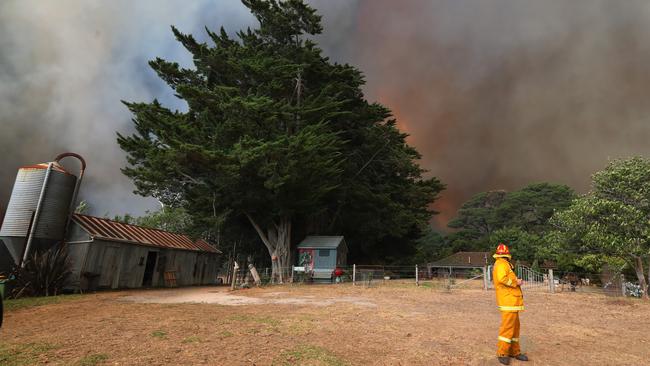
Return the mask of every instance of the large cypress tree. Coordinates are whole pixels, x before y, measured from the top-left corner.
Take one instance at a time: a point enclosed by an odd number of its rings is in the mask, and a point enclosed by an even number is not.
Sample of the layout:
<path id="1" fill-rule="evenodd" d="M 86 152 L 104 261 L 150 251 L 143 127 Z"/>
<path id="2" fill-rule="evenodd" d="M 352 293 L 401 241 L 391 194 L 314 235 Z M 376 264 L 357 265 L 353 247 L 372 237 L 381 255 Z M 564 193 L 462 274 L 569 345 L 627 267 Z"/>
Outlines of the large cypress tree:
<path id="1" fill-rule="evenodd" d="M 418 152 L 405 143 L 406 135 L 398 131 L 388 109 L 378 104 L 367 103 L 362 94 L 363 76 L 355 67 L 330 62 L 308 36 L 321 33 L 320 16 L 301 0 L 278 1 L 242 0 L 259 22 L 259 29 L 239 31 L 234 39 L 222 29 L 217 33 L 206 29 L 213 44 L 202 43 L 172 27 L 174 36 L 193 55 L 194 69 L 185 69 L 176 64 L 159 58 L 150 62 L 151 66 L 188 105 L 188 112 L 171 111 L 155 100 L 151 103 L 125 103 L 134 115 L 136 133 L 129 136 L 118 135 L 118 143 L 127 154 L 128 166 L 122 171 L 134 180 L 139 194 L 154 196 L 167 204 L 184 206 L 203 225 L 218 225 L 224 218 L 245 217 L 257 233 L 273 259 L 274 273 L 282 282 L 282 268 L 290 265 L 292 233 L 340 233 L 367 237 L 365 248 L 386 238 L 410 235 L 426 224 L 432 213 L 428 207 L 444 187 L 437 179 L 422 179 L 422 171 L 416 163 Z"/>

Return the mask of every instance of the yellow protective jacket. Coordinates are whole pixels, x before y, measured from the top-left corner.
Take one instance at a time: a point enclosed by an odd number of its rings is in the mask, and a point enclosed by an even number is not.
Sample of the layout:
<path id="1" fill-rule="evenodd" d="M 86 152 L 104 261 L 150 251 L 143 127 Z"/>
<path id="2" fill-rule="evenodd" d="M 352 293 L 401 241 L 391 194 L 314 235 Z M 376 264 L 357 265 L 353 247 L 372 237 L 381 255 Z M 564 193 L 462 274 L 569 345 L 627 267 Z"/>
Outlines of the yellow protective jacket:
<path id="1" fill-rule="evenodd" d="M 493 269 L 493 276 L 494 286 L 496 290 L 497 305 L 500 311 L 505 312 L 516 312 L 524 310 L 523 295 L 521 289 L 517 284 L 517 277 L 510 262 L 504 258 L 496 258 L 496 259 Z"/>

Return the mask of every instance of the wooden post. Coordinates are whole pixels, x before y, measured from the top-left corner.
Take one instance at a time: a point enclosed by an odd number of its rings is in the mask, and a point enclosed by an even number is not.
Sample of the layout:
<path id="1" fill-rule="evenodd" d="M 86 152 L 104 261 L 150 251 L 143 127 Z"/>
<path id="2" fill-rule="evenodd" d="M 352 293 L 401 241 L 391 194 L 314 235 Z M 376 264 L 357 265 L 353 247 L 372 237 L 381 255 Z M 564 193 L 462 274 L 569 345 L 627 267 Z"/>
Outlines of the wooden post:
<path id="1" fill-rule="evenodd" d="M 227 269 L 226 280 L 225 278 L 224 284 L 230 284 L 231 282 L 232 261 L 232 258 L 229 258 L 228 260 Z"/>
<path id="2" fill-rule="evenodd" d="M 625 278 L 623 274 L 620 275 L 621 279 L 621 284 L 622 296 L 625 297 L 627 297 L 626 296 Z"/>
<path id="3" fill-rule="evenodd" d="M 419 286 L 419 275 L 418 266 L 416 263 L 415 268 L 415 278 L 416 286 Z"/>
<path id="4" fill-rule="evenodd" d="M 259 287 L 261 284 L 261 279 L 258 272 L 252 263 L 248 265 L 249 269 L 250 272 L 254 280 L 256 286 Z"/>
<path id="5" fill-rule="evenodd" d="M 356 285 L 356 264 L 353 264 L 353 275 L 352 279 L 353 285 Z"/>
<path id="6" fill-rule="evenodd" d="M 488 270 L 487 272 L 487 267 L 483 266 L 485 267 L 482 267 L 483 277 L 483 286 L 485 291 L 489 290 L 488 289 L 488 280 L 487 276 Z"/>
<path id="7" fill-rule="evenodd" d="M 554 278 L 552 269 L 549 269 L 548 271 L 548 275 L 549 287 L 550 293 L 554 293 L 555 291 Z"/>
<path id="8" fill-rule="evenodd" d="M 236 261 L 234 262 L 233 271 L 232 282 L 231 286 L 231 290 L 234 290 L 235 288 L 236 281 L 237 275 L 237 271 L 239 267 Z"/>

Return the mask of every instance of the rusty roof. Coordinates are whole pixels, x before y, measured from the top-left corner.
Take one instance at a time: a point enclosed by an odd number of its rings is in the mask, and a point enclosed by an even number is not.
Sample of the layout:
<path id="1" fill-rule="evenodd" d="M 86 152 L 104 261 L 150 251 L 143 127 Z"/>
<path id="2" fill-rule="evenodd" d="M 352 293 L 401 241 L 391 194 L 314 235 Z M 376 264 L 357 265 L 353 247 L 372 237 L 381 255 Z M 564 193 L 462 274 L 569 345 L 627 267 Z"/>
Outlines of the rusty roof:
<path id="1" fill-rule="evenodd" d="M 486 265 L 492 264 L 494 260 L 491 252 L 458 252 L 447 257 L 428 264 L 431 267 L 464 267 L 469 268 L 482 267 Z"/>
<path id="2" fill-rule="evenodd" d="M 25 166 L 23 166 L 19 169 L 26 170 L 47 170 L 50 163 L 40 163 L 38 164 L 31 165 Z M 59 172 L 64 173 L 68 175 L 74 175 L 66 170 L 62 165 L 57 162 L 52 162 L 52 169 Z"/>
<path id="3" fill-rule="evenodd" d="M 73 214 L 73 220 L 83 228 L 91 237 L 104 240 L 125 242 L 142 245 L 164 248 L 193 251 L 215 253 L 222 253 L 202 239 L 194 241 L 186 235 L 175 233 L 123 223 L 108 219 L 85 215 L 77 214 Z"/>

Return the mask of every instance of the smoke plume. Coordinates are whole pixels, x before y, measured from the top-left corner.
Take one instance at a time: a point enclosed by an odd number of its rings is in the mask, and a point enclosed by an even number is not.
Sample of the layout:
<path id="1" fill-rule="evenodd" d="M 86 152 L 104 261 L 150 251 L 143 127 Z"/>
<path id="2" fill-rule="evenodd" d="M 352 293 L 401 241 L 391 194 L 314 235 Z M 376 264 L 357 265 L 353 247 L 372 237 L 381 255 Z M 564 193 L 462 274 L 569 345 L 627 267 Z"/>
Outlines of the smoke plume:
<path id="1" fill-rule="evenodd" d="M 511 0 L 462 1 L 373 1 L 361 2 L 358 15 L 354 59 L 368 75 L 367 95 L 393 108 L 402 128 L 411 134 L 410 140 L 423 154 L 422 165 L 449 185 L 437 207 L 442 213 L 437 221 L 442 227 L 459 206 L 474 193 L 495 189 L 516 189 L 533 182 L 549 181 L 567 184 L 581 192 L 587 191 L 591 173 L 604 167 L 608 159 L 650 153 L 650 104 L 646 101 L 650 92 L 650 3 L 643 1 L 612 2 L 607 0 L 551 1 L 536 2 Z"/>
<path id="2" fill-rule="evenodd" d="M 233 31 L 252 24 L 253 18 L 239 2 L 181 1 L 97 1 L 68 0 L 47 2 L 39 1 L 10 0 L 0 2 L 0 123 L 2 127 L 0 137 L 0 153 L 5 163 L 0 175 L 0 212 L 6 207 L 17 170 L 20 166 L 49 161 L 62 151 L 79 152 L 88 162 L 87 175 L 81 190 L 81 198 L 88 200 L 94 214 L 141 213 L 145 210 L 159 207 L 155 200 L 141 198 L 132 194 L 133 184 L 118 170 L 126 164 L 123 153 L 116 144 L 116 130 L 126 134 L 132 130 L 131 116 L 119 100 L 149 101 L 156 97 L 170 107 L 180 109 L 186 108 L 148 66 L 147 61 L 159 56 L 180 62 L 184 66 L 192 65 L 190 56 L 173 37 L 170 28 L 172 24 L 185 32 L 195 33 L 200 40 L 205 36 L 204 26 L 216 28 L 222 25 Z"/>
<path id="3" fill-rule="evenodd" d="M 326 53 L 335 61 L 355 64 L 366 74 L 366 95 L 390 107 L 399 119 L 399 126 L 411 135 L 409 141 L 423 153 L 422 166 L 449 185 L 437 205 L 441 227 L 460 205 L 474 193 L 494 189 L 513 190 L 532 182 L 549 181 L 567 184 L 581 192 L 587 190 L 591 173 L 603 167 L 609 158 L 650 153 L 649 102 L 650 78 L 650 3 L 643 0 L 618 2 L 603 0 L 549 0 L 541 2 L 506 0 L 465 1 L 318 0 L 312 2 L 324 17 L 325 33 L 317 38 Z M 171 108 L 186 108 L 145 64 L 157 55 L 190 66 L 189 56 L 172 37 L 168 26 L 172 24 L 202 40 L 205 26 L 215 29 L 223 24 L 230 33 L 255 23 L 239 1 L 120 1 L 104 2 L 72 1 L 44 2 L 11 0 L 0 3 L 0 152 L 7 162 L 0 175 L 0 206 L 5 206 L 18 166 L 46 160 L 65 150 L 77 151 L 89 160 L 88 180 L 82 192 L 98 213 L 140 212 L 157 206 L 155 201 L 134 198 L 131 183 L 118 171 L 126 162 L 115 142 L 115 131 L 130 132 L 130 115 L 118 100 L 149 101 L 156 97 Z"/>

